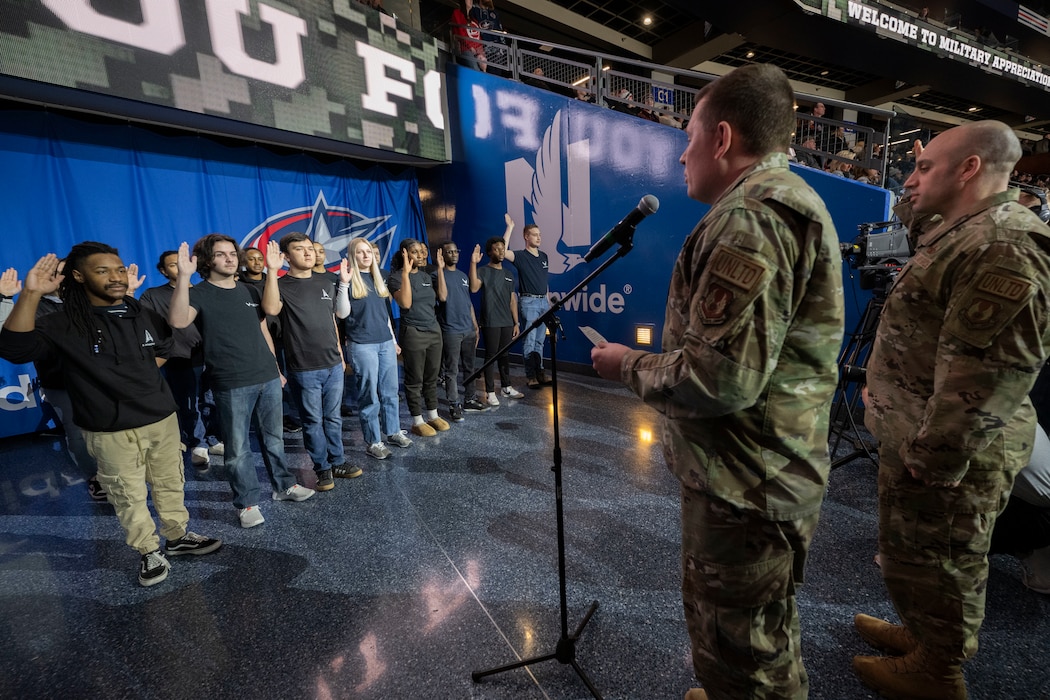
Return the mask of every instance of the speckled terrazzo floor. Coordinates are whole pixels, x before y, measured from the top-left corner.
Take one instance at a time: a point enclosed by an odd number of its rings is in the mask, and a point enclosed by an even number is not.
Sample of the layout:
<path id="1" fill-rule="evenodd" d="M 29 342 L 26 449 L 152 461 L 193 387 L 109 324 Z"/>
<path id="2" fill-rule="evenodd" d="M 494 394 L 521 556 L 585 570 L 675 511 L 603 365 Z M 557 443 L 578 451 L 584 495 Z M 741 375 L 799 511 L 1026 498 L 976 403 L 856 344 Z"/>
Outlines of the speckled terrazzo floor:
<path id="1" fill-rule="evenodd" d="M 527 398 L 481 413 L 382 462 L 364 456 L 356 417 L 346 421 L 345 441 L 366 473 L 304 503 L 265 503 L 266 524 L 248 531 L 239 528 L 217 457 L 208 473 L 188 473 L 186 489 L 192 529 L 226 541 L 215 555 L 175 558 L 168 580 L 147 590 L 135 582 L 136 554 L 127 547 L 109 505 L 92 503 L 55 439 L 22 436 L 0 442 L 0 698 L 587 698 L 591 695 L 571 667 L 552 661 L 473 682 L 470 673 L 553 651 L 559 632 L 550 393 L 525 390 Z M 654 441 L 657 415 L 612 383 L 562 372 L 561 400 L 570 631 L 593 599 L 601 603 L 577 646 L 577 659 L 606 698 L 678 699 L 693 683 L 679 594 L 677 488 Z M 870 652 L 851 629 L 855 611 L 894 617 L 872 559 L 876 535 L 874 466 L 860 458 L 834 471 L 800 600 L 806 663 L 812 680 L 811 698 L 870 698 L 848 667 L 853 654 Z M 1050 645 L 1050 599 L 1023 588 L 1015 559 L 995 557 L 981 653 L 966 669 L 972 698 L 1050 698 L 1044 662 Z M 299 435 L 287 435 L 288 451 L 309 486 L 313 477 Z"/>

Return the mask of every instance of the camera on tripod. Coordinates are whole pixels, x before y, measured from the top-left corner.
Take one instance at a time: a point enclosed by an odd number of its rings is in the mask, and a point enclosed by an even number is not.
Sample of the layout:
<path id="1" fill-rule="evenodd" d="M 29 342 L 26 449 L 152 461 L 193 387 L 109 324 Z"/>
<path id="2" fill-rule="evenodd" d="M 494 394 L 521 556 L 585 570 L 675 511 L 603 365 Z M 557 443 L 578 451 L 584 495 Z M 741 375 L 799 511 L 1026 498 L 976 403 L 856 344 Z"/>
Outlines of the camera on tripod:
<path id="1" fill-rule="evenodd" d="M 884 222 L 863 223 L 858 226 L 859 233 L 852 243 L 840 243 L 841 253 L 852 269 L 859 270 L 859 287 L 864 290 L 872 290 L 878 297 L 884 297 L 892 285 L 897 275 L 911 256 L 912 252 L 907 230 L 898 219 Z M 881 229 L 882 233 L 872 233 Z"/>

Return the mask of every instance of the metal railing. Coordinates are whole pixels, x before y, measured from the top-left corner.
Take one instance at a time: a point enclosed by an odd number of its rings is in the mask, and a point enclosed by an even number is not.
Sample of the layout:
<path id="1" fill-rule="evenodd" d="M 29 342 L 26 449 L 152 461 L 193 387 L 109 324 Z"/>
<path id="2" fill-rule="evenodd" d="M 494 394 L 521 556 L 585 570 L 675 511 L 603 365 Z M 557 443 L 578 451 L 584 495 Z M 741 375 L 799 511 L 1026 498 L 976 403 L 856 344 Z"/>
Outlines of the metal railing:
<path id="1" fill-rule="evenodd" d="M 688 121 L 696 102 L 696 96 L 703 85 L 716 79 L 717 75 L 681 69 L 544 42 L 527 37 L 482 29 L 480 40 L 469 40 L 484 47 L 487 71 L 621 111 L 635 111 L 648 107 L 665 124 L 679 127 Z M 799 127 L 794 135 L 792 147 L 796 152 L 813 155 L 821 164 L 848 161 L 858 167 L 878 169 L 884 182 L 887 164 L 880 154 L 887 152 L 889 128 L 894 112 L 797 92 L 796 100 L 818 102 L 886 119 L 887 128 L 883 131 L 849 122 L 797 113 Z M 802 138 L 812 132 L 817 138 L 812 149 L 802 145 Z M 457 55 L 457 36 L 451 36 L 452 54 Z M 849 159 L 836 154 L 849 149 L 855 156 Z M 813 129 L 807 130 L 800 126 L 812 122 Z M 450 31 L 458 25 L 448 25 Z"/>

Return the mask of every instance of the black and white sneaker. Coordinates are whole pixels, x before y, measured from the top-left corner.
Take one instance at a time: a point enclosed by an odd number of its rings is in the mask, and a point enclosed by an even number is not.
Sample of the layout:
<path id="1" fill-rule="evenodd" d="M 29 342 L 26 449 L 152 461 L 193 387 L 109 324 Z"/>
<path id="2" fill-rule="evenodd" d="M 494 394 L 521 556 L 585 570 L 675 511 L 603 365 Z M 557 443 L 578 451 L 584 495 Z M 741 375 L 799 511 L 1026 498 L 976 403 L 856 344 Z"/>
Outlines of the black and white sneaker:
<path id="1" fill-rule="evenodd" d="M 463 406 L 457 402 L 450 407 L 450 417 L 453 422 L 462 422 L 464 419 L 464 415 Z"/>
<path id="2" fill-rule="evenodd" d="M 87 488 L 89 496 L 93 501 L 107 501 L 107 496 L 102 486 L 95 476 L 87 480 Z"/>
<path id="3" fill-rule="evenodd" d="M 158 548 L 152 552 L 142 555 L 139 568 L 138 581 L 143 586 L 151 586 L 161 582 L 166 579 L 169 571 L 170 564 Z"/>
<path id="4" fill-rule="evenodd" d="M 199 555 L 209 554 L 217 550 L 222 544 L 221 540 L 210 538 L 191 532 L 186 532 L 184 536 L 178 539 L 172 540 L 168 540 L 165 545 L 165 554 L 168 556 L 176 556 L 188 554 Z"/>
<path id="5" fill-rule="evenodd" d="M 476 396 L 472 396 L 463 403 L 463 409 L 469 412 L 480 412 L 488 410 L 488 406 L 479 401 Z"/>

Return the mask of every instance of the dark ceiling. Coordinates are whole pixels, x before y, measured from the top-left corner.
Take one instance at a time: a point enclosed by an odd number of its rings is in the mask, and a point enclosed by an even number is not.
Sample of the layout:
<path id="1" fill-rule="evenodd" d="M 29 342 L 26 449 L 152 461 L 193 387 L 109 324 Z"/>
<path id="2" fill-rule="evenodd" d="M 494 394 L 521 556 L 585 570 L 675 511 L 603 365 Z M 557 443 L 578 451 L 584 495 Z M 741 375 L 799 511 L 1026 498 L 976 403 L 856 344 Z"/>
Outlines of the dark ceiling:
<path id="1" fill-rule="evenodd" d="M 550 0 L 556 5 L 652 48 L 654 62 L 686 69 L 706 60 L 734 67 L 751 62 L 769 62 L 780 66 L 793 80 L 846 93 L 846 100 L 872 106 L 892 102 L 899 112 L 917 113 L 923 111 L 964 119 L 994 118 L 1030 132 L 1050 133 L 1050 93 L 890 40 L 803 11 L 791 0 L 704 1 L 688 0 Z M 952 18 L 963 30 L 983 29 L 1002 41 L 1015 40 L 1017 51 L 1039 62 L 1050 64 L 1050 39 L 975 0 L 947 3 L 898 1 L 894 4 L 918 10 L 922 4 L 928 6 L 934 19 Z M 529 0 L 495 0 L 504 26 L 511 33 L 610 54 L 638 58 L 619 45 L 593 35 L 573 24 L 555 21 Z M 423 3 L 423 29 L 432 32 L 448 20 L 449 4 Z M 1026 7 L 1048 14 L 1043 2 L 1026 2 Z M 643 24 L 644 16 L 652 17 L 652 24 Z"/>

